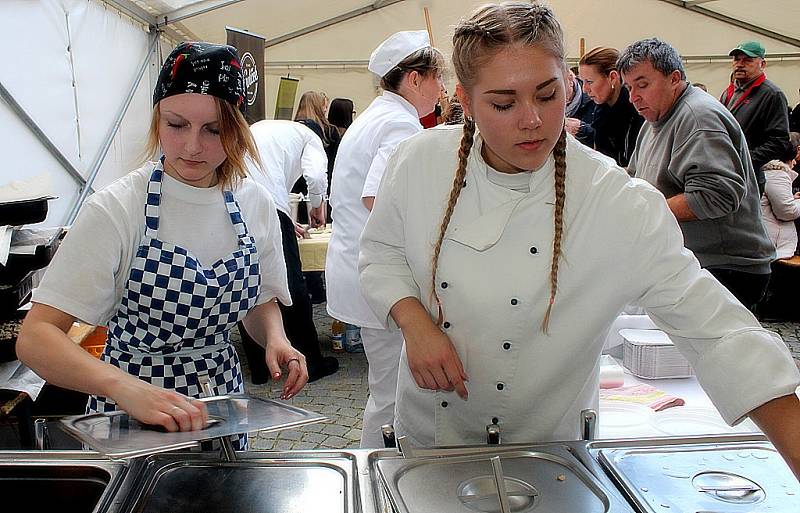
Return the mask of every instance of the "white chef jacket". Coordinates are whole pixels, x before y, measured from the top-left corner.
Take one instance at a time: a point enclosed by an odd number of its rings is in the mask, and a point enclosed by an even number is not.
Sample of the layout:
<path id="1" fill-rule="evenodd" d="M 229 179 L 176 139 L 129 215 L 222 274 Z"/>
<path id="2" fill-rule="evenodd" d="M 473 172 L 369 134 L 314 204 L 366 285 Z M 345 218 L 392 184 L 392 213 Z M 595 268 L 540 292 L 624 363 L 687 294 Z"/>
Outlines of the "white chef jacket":
<path id="1" fill-rule="evenodd" d="M 370 211 L 362 204 L 362 198 L 375 196 L 386 166 L 387 158 L 401 141 L 422 130 L 417 111 L 412 104 L 399 95 L 384 90 L 353 123 L 345 133 L 340 144 L 333 172 L 330 202 L 332 209 L 333 226 L 326 259 L 326 277 L 327 311 L 332 317 L 348 323 L 371 328 L 381 328 L 381 323 L 375 316 L 360 293 L 357 264 L 358 260 L 359 240 Z"/>
<path id="2" fill-rule="evenodd" d="M 250 129 L 255 141 L 264 169 L 260 169 L 252 160 L 247 159 L 249 176 L 265 186 L 272 196 L 277 209 L 290 216 L 289 193 L 301 174 L 306 180 L 311 207 L 319 207 L 327 190 L 327 157 L 321 140 L 312 130 L 298 122 L 283 120 L 263 120 L 253 124 Z"/>
<path id="3" fill-rule="evenodd" d="M 507 442 L 525 442 L 580 438 L 580 411 L 597 405 L 598 361 L 608 327 L 627 303 L 642 305 L 659 328 L 667 332 L 694 369 L 701 384 L 728 423 L 737 423 L 751 410 L 768 401 L 792 393 L 800 382 L 800 375 L 784 343 L 776 335 L 761 328 L 754 316 L 711 276 L 683 246 L 681 232 L 662 195 L 645 181 L 632 179 L 611 160 L 568 137 L 566 197 L 558 288 L 547 336 L 539 329 L 549 300 L 553 233 L 554 163 L 552 156 L 540 169 L 530 174 L 530 193 L 514 191 L 487 181 L 487 165 L 480 155 L 480 136 L 469 158 L 466 180 L 442 245 L 436 283 L 444 315 L 443 329 L 455 346 L 468 376 L 469 401 L 463 401 L 453 392 L 422 390 L 413 381 L 404 349 L 399 374 L 395 428 L 421 446 L 486 442 L 485 426 L 497 420 Z M 361 241 L 360 266 L 362 289 L 382 324 L 393 324 L 389 308 L 404 297 L 418 297 L 435 319 L 437 309 L 430 301 L 431 258 L 455 170 L 461 130 L 457 128 L 423 132 L 400 145 L 390 162 Z"/>

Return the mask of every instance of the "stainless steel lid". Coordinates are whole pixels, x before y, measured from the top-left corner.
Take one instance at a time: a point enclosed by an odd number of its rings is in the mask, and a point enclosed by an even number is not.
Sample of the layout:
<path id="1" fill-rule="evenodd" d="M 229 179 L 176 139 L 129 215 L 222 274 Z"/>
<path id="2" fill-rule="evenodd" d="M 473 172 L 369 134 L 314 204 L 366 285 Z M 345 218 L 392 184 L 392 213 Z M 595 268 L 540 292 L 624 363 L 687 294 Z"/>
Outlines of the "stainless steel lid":
<path id="1" fill-rule="evenodd" d="M 272 400 L 262 399 L 243 394 L 198 399 L 206 403 L 210 420 L 209 426 L 203 430 L 171 433 L 154 430 L 151 426 L 146 426 L 129 417 L 127 413 L 120 411 L 67 417 L 62 420 L 65 430 L 100 453 L 112 458 L 125 458 L 193 447 L 205 440 L 256 431 L 277 431 L 326 420 L 324 416 Z"/>
<path id="2" fill-rule="evenodd" d="M 545 513 L 566 512 L 597 513 L 631 511 L 628 506 L 606 492 L 604 485 L 581 464 L 564 445 L 550 445 L 530 449 L 500 450 L 493 453 L 482 451 L 471 454 L 449 455 L 447 450 L 442 450 L 442 455 L 406 458 L 399 457 L 378 459 L 376 465 L 381 479 L 385 486 L 394 509 L 399 512 L 435 511 L 439 513 L 510 512 L 517 513 L 526 512 Z M 499 493 L 498 483 L 502 483 L 504 494 Z"/>
<path id="3" fill-rule="evenodd" d="M 608 449 L 600 449 L 600 461 L 615 477 L 642 511 L 654 513 L 695 511 L 756 513 L 761 512 L 782 513 L 797 512 L 800 501 L 800 484 L 776 450 L 768 442 L 736 443 Z"/>

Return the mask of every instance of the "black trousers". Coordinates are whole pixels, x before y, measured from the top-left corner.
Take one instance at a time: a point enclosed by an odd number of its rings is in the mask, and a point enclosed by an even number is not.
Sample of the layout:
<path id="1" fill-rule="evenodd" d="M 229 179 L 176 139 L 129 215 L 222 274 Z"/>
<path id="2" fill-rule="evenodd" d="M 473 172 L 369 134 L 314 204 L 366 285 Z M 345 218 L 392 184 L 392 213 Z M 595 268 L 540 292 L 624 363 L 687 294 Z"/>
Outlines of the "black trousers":
<path id="1" fill-rule="evenodd" d="M 744 306 L 753 311 L 757 303 L 759 303 L 764 296 L 770 279 L 770 274 L 756 274 L 725 269 L 707 269 L 711 274 L 737 298 Z"/>
<path id="2" fill-rule="evenodd" d="M 293 222 L 285 213 L 278 211 L 281 231 L 285 264 L 287 269 L 288 285 L 292 301 L 292 306 L 286 306 L 279 304 L 283 320 L 284 329 L 291 344 L 305 356 L 310 368 L 322 361 L 322 356 L 317 332 L 314 324 L 312 306 L 306 287 L 302 271 L 298 245 Z M 265 350 L 247 334 L 241 321 L 239 327 L 245 352 L 251 372 L 253 381 L 264 381 L 269 374 L 265 361 Z"/>

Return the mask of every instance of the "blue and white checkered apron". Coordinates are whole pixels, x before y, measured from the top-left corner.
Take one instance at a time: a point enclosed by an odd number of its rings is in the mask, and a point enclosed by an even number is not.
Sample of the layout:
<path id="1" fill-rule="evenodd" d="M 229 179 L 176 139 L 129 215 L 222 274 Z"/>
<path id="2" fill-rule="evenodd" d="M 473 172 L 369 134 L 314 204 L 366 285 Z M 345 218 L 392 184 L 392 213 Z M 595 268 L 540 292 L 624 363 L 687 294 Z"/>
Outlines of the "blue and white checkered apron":
<path id="1" fill-rule="evenodd" d="M 238 205 L 230 191 L 223 192 L 230 218 L 238 236 L 238 250 L 206 268 L 185 249 L 157 238 L 163 167 L 159 162 L 150 176 L 145 212 L 146 224 L 145 235 L 134 259 L 120 307 L 108 324 L 108 342 L 100 358 L 147 382 L 196 398 L 204 396 L 203 383 L 209 382 L 216 395 L 243 392 L 244 388 L 238 356 L 229 341 L 229 331 L 256 303 L 260 286 L 259 260 L 255 241 L 249 234 Z M 116 405 L 110 398 L 90 396 L 86 413 L 115 411 Z M 234 446 L 242 451 L 247 448 L 247 435 L 234 436 Z"/>

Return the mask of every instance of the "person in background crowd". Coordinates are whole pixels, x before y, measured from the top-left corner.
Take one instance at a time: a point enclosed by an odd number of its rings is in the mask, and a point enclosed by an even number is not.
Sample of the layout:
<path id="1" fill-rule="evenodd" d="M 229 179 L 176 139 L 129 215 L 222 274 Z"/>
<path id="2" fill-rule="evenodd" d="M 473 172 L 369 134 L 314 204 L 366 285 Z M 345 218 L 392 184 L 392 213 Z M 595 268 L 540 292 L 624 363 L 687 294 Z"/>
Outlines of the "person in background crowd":
<path id="1" fill-rule="evenodd" d="M 274 200 L 281 231 L 283 252 L 292 302 L 290 306 L 281 305 L 284 328 L 289 339 L 297 349 L 305 355 L 310 382 L 337 372 L 339 364 L 336 358 L 322 356 L 317 331 L 314 323 L 312 306 L 303 276 L 297 237 L 302 235 L 302 230 L 290 217 L 289 190 L 301 175 L 306 179 L 311 209 L 309 213 L 310 227 L 316 227 L 324 224 L 324 209 L 323 200 L 327 185 L 326 173 L 327 163 L 322 142 L 316 134 L 304 124 L 283 120 L 263 120 L 253 124 L 250 129 L 263 165 L 262 169 L 258 168 L 255 162 L 248 162 L 250 176 L 264 185 Z M 247 334 L 247 330 L 240 326 L 241 335 L 250 365 L 252 382 L 256 384 L 266 382 L 269 376 L 263 366 L 259 365 L 261 349 Z"/>
<path id="2" fill-rule="evenodd" d="M 463 109 L 457 95 L 452 95 L 448 100 L 448 108 L 445 114 L 443 124 L 446 125 L 461 125 L 464 121 Z"/>
<path id="3" fill-rule="evenodd" d="M 317 134 L 323 144 L 328 161 L 328 176 L 329 180 L 333 167 L 341 138 L 341 134 L 339 128 L 329 121 L 326 115 L 328 108 L 328 99 L 324 94 L 312 91 L 307 91 L 301 98 L 295 120 L 305 125 Z"/>
<path id="4" fill-rule="evenodd" d="M 798 103 L 791 112 L 790 117 L 790 132 L 800 132 L 800 103 Z"/>
<path id="5" fill-rule="evenodd" d="M 335 126 L 342 136 L 352 123 L 356 113 L 352 99 L 342 98 L 335 98 L 331 102 L 328 114 L 328 120 L 331 125 Z"/>
<path id="6" fill-rule="evenodd" d="M 300 98 L 294 120 L 305 125 L 315 133 L 321 140 L 329 159 L 329 168 L 332 169 L 329 150 L 335 155 L 341 137 L 337 129 L 328 122 L 326 115 L 328 108 L 328 97 L 323 93 L 312 91 L 306 91 Z M 291 192 L 306 195 L 308 187 L 302 175 L 292 187 Z M 301 209 L 298 213 L 298 223 L 308 224 L 307 213 Z"/>
<path id="7" fill-rule="evenodd" d="M 787 139 L 784 151 L 780 158 L 771 161 L 763 166 L 766 179 L 765 193 L 761 197 L 761 209 L 770 239 L 775 247 L 778 259 L 790 258 L 794 255 L 798 242 L 797 230 L 793 221 L 800 217 L 800 193 L 793 193 L 792 182 L 798 177 L 798 173 L 793 170 L 798 156 L 798 145 Z"/>
<path id="8" fill-rule="evenodd" d="M 761 300 L 769 280 L 771 261 L 775 259 L 775 252 L 762 221 L 759 195 L 745 137 L 738 123 L 720 103 L 687 82 L 681 58 L 672 46 L 658 39 L 646 39 L 634 43 L 624 50 L 618 65 L 633 104 L 646 121 L 640 133 L 636 149 L 628 166 L 629 173 L 652 184 L 662 192 L 683 233 L 685 246 L 693 252 L 703 268 L 707 269 L 747 307 L 752 308 Z"/>
<path id="9" fill-rule="evenodd" d="M 699 89 L 705 92 L 707 92 L 707 87 L 705 84 L 697 82 L 696 82 L 692 84 L 695 88 Z"/>
<path id="10" fill-rule="evenodd" d="M 426 31 L 406 31 L 393 34 L 376 48 L 371 55 L 367 69 L 379 77 L 383 92 L 353 123 L 343 137 L 333 175 L 330 200 L 334 222 L 326 260 L 327 311 L 335 319 L 361 327 L 361 337 L 369 365 L 368 377 L 370 394 L 364 413 L 361 447 L 383 447 L 381 426 L 393 422 L 399 357 L 403 341 L 401 332 L 396 329 L 386 329 L 371 310 L 362 294 L 358 279 L 359 239 L 372 209 L 375 197 L 389 157 L 401 141 L 423 130 L 419 119 L 434 111 L 443 87 L 444 58 L 438 50 L 432 48 Z"/>
<path id="11" fill-rule="evenodd" d="M 573 74 L 570 70 L 567 75 L 567 84 L 566 88 L 567 92 L 566 101 L 567 105 L 565 113 L 566 117 L 565 125 L 568 132 L 584 144 L 590 147 L 594 147 L 594 129 L 592 125 L 594 121 L 595 109 L 595 105 L 591 98 L 583 92 L 583 82 Z"/>
<path id="12" fill-rule="evenodd" d="M 305 358 L 286 339 L 276 298 L 284 304 L 290 303 L 277 216 L 269 192 L 246 177 L 245 159 L 259 159 L 244 116 L 244 85 L 238 53 L 232 46 L 195 42 L 179 44 L 165 60 L 155 86 L 148 152 L 158 158 L 89 197 L 33 296 L 33 305 L 24 322 L 16 348 L 19 358 L 47 381 L 90 394 L 87 413 L 123 410 L 142 423 L 161 426 L 170 432 L 204 429 L 208 416 L 204 403 L 194 399 L 205 396 L 208 385 L 215 396 L 244 392 L 239 360 L 230 339 L 230 331 L 240 320 L 266 349 L 266 363 L 274 380 L 284 375 L 281 367 L 289 369 L 281 398 L 292 398 L 307 381 Z M 93 357 L 65 335 L 76 319 L 91 325 L 108 325 L 108 341 L 99 359 Z M 235 438 L 234 447 L 247 448 L 246 434 Z"/>
<path id="13" fill-rule="evenodd" d="M 487 425 L 500 427 L 504 443 L 581 439 L 581 410 L 597 407 L 599 357 L 608 328 L 625 304 L 640 304 L 689 360 L 704 388 L 728 424 L 750 415 L 800 477 L 800 403 L 794 393 L 800 374 L 785 344 L 760 326 L 754 317 L 704 270 L 683 246 L 680 230 L 662 195 L 645 181 L 633 179 L 610 160 L 574 140 L 564 129 L 566 63 L 562 30 L 549 7 L 519 2 L 483 6 L 454 29 L 452 62 L 458 79 L 456 90 L 466 114 L 465 125 L 429 130 L 401 143 L 390 160 L 361 241 L 361 281 L 368 300 L 383 324 L 396 323 L 406 337 L 398 383 L 395 431 L 413 446 L 485 445 Z"/>
<path id="14" fill-rule="evenodd" d="M 340 135 L 340 139 L 352 123 L 356 112 L 352 99 L 342 98 L 336 98 L 331 101 L 328 113 L 328 120 L 330 124 L 336 128 Z M 332 162 L 329 158 L 328 173 L 328 198 L 330 195 L 330 189 L 332 182 L 332 176 L 335 160 L 335 154 Z M 327 206 L 327 219 L 328 223 L 332 222 L 332 209 L 329 203 Z M 338 152 L 338 145 L 336 151 Z"/>
<path id="15" fill-rule="evenodd" d="M 733 57 L 732 64 L 733 71 L 731 83 L 719 99 L 735 117 L 745 134 L 753 166 L 756 174 L 759 192 L 763 194 L 766 180 L 762 168 L 768 161 L 778 158 L 782 153 L 789 130 L 788 111 L 788 103 L 784 94 L 774 83 L 767 79 L 764 71 L 766 67 L 765 48 L 757 41 L 746 41 L 730 51 L 729 55 Z"/>
<path id="16" fill-rule="evenodd" d="M 325 199 L 329 197 L 332 171 L 341 138 L 339 130 L 327 120 L 326 113 L 328 109 L 328 99 L 325 94 L 313 91 L 307 91 L 301 96 L 295 120 L 311 129 L 321 139 L 327 158 L 327 187 L 325 195 Z M 302 273 L 306 282 L 306 287 L 311 299 L 312 304 L 322 304 L 326 299 L 324 282 L 321 270 Z M 290 192 L 307 194 L 307 184 L 304 177 L 300 176 Z M 298 212 L 298 221 L 306 225 L 309 221 L 306 210 L 301 208 Z M 325 205 L 325 222 L 331 222 L 329 206 Z"/>
<path id="17" fill-rule="evenodd" d="M 790 143 L 798 147 L 798 155 L 796 159 L 796 163 L 793 169 L 800 175 L 800 132 L 795 132 L 793 131 L 789 133 L 789 137 Z M 800 184 L 797 179 L 793 183 L 793 191 L 795 192 L 800 191 Z"/>
<path id="18" fill-rule="evenodd" d="M 597 104 L 592 125 L 594 132 L 594 148 L 602 153 L 611 157 L 622 167 L 626 167 L 635 147 L 637 136 L 644 120 L 630 103 L 628 93 L 623 87 L 616 65 L 619 53 L 615 48 L 597 47 L 585 54 L 579 62 L 580 73 L 584 92 Z"/>

